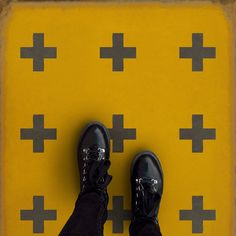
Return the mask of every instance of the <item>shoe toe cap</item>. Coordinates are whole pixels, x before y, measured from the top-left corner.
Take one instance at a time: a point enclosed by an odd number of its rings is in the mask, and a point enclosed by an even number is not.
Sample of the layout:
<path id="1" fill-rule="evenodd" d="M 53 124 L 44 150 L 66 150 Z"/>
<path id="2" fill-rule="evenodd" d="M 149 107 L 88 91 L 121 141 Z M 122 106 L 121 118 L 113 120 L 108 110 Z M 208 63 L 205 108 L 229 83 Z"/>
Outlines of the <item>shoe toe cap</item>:
<path id="1" fill-rule="evenodd" d="M 136 156 L 136 157 L 133 164 L 132 171 L 132 177 L 135 178 L 152 178 L 157 180 L 162 183 L 163 183 L 163 177 L 162 168 L 160 162 L 154 153 L 148 152 L 143 152 Z"/>
<path id="2" fill-rule="evenodd" d="M 105 149 L 107 151 L 109 151 L 109 140 L 108 133 L 105 127 L 101 124 L 97 122 L 93 122 L 87 126 L 84 132 L 80 141 L 80 147 L 84 148 L 88 148 L 96 146 L 97 147 Z"/>

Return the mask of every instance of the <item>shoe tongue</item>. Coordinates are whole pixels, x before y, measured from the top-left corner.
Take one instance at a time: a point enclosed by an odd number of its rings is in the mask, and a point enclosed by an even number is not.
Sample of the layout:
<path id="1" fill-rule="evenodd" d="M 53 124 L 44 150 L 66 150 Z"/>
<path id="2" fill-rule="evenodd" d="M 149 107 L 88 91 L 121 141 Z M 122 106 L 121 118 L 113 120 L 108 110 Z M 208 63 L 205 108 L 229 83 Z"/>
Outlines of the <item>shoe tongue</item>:
<path id="1" fill-rule="evenodd" d="M 144 178 L 142 182 L 142 190 L 143 206 L 141 211 L 142 211 L 144 215 L 151 217 L 155 214 L 155 210 L 160 199 L 160 194 L 158 190 L 158 183 L 150 179 Z"/>
<path id="2" fill-rule="evenodd" d="M 93 151 L 97 151 L 98 150 L 98 146 L 96 145 L 91 145 L 93 146 L 89 147 L 89 150 Z"/>
<path id="3" fill-rule="evenodd" d="M 157 193 L 158 191 L 158 185 L 156 184 L 154 184 L 150 182 L 145 182 L 144 181 L 143 186 L 145 190 L 146 191 L 152 195 Z"/>
<path id="4" fill-rule="evenodd" d="M 108 174 L 108 170 L 110 166 L 110 161 L 108 160 L 102 161 L 91 162 L 91 165 L 88 178 L 90 185 L 92 188 L 97 189 L 104 191 L 110 182 L 112 177 L 109 175 Z"/>
<path id="5" fill-rule="evenodd" d="M 159 188 L 158 187 L 158 181 L 152 178 L 143 177 L 141 182 L 143 187 L 145 190 L 146 191 L 152 193 L 150 194 L 154 194 L 158 193 Z"/>
<path id="6" fill-rule="evenodd" d="M 160 198 L 158 194 L 156 193 L 147 192 L 145 199 L 146 201 L 146 208 L 148 213 L 152 212 L 155 207 L 156 209 L 156 205 L 157 203 L 159 198 Z"/>
<path id="7" fill-rule="evenodd" d="M 99 153 L 98 146 L 96 145 L 93 146 L 88 149 L 89 150 L 88 155 L 90 160 L 94 160 L 95 161 L 99 160 Z"/>

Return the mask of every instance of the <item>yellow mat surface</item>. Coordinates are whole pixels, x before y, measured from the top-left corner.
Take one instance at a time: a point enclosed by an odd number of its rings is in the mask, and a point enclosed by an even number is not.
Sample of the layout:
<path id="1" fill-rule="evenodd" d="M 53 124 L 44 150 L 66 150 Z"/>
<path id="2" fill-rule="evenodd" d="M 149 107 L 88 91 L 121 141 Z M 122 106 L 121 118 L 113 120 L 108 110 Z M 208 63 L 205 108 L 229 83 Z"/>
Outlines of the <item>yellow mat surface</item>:
<path id="1" fill-rule="evenodd" d="M 164 172 L 164 190 L 159 219 L 163 235 L 185 235 L 198 234 L 210 236 L 221 235 L 232 235 L 233 213 L 233 88 L 232 61 L 232 38 L 231 25 L 221 6 L 212 4 L 202 4 L 112 3 L 12 3 L 5 10 L 1 22 L 1 115 L 2 131 L 1 168 L 2 223 L 4 236 L 28 236 L 40 233 L 46 236 L 58 235 L 73 210 L 74 204 L 79 192 L 79 176 L 76 159 L 76 144 L 81 130 L 86 123 L 95 120 L 102 122 L 109 128 L 112 135 L 111 165 L 110 172 L 114 177 L 109 187 L 110 200 L 108 221 L 105 226 L 105 235 L 128 235 L 128 230 L 130 215 L 130 194 L 129 171 L 131 162 L 135 154 L 142 150 L 151 150 L 159 156 Z"/>

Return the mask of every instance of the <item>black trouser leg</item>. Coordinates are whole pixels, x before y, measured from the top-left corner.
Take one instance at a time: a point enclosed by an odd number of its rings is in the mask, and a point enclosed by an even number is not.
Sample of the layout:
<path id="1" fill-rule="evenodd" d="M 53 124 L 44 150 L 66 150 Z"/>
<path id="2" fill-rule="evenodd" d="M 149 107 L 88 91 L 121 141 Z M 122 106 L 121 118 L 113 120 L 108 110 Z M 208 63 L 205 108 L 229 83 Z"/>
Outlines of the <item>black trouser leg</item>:
<path id="1" fill-rule="evenodd" d="M 129 229 L 130 231 L 130 236 L 162 236 L 162 233 L 161 235 L 159 224 L 155 224 L 154 222 L 146 220 L 137 220 L 133 222 L 132 222 Z"/>
<path id="2" fill-rule="evenodd" d="M 103 236 L 103 226 L 107 218 L 107 208 L 108 196 L 104 194 L 99 194 L 95 192 L 90 192 L 79 196 L 76 202 L 74 211 L 58 236 Z"/>

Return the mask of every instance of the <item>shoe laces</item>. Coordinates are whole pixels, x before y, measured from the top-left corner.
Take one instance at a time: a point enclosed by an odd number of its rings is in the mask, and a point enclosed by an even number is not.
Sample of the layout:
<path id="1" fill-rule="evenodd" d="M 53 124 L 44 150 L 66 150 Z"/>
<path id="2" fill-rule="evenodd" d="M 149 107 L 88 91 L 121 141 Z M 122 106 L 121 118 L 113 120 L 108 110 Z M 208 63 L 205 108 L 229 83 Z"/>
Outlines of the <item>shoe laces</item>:
<path id="1" fill-rule="evenodd" d="M 136 211 L 143 217 L 153 218 L 153 219 L 156 223 L 156 218 L 155 213 L 157 205 L 161 197 L 160 193 L 159 192 L 159 184 L 158 180 L 152 178 L 144 177 L 142 178 L 135 179 L 135 185 L 136 183 L 135 190 L 136 190 L 135 203 Z"/>
<path id="2" fill-rule="evenodd" d="M 112 178 L 107 172 L 110 166 L 110 161 L 106 159 L 105 153 L 105 149 L 94 146 L 95 147 L 83 149 L 83 159 L 82 178 L 82 192 L 89 190 L 93 190 L 104 191 L 110 182 Z"/>

